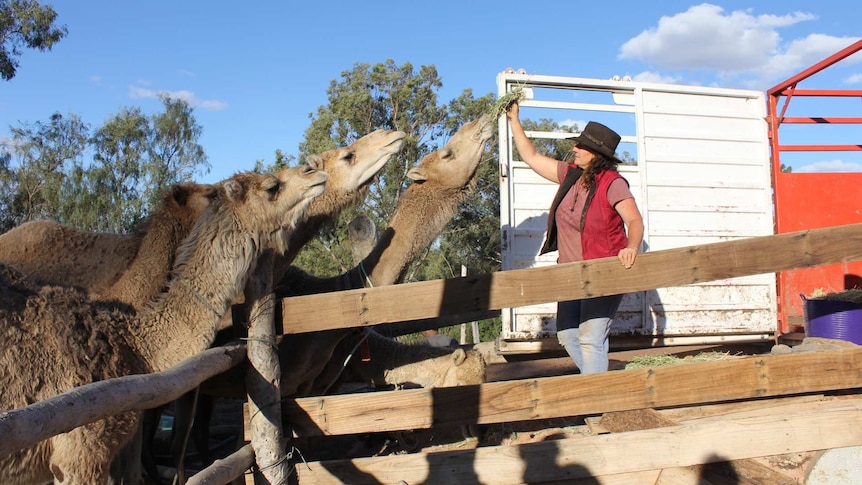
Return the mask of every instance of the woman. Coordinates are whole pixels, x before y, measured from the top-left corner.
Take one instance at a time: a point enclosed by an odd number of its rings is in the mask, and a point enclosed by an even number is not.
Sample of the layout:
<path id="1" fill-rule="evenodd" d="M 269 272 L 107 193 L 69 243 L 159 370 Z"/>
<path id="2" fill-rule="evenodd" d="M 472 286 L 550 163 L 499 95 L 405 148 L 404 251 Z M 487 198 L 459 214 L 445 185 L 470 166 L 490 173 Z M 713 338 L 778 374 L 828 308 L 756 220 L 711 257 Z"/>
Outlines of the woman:
<path id="1" fill-rule="evenodd" d="M 576 143 L 564 162 L 538 153 L 526 135 L 519 119 L 519 105 L 515 101 L 507 111 L 515 144 L 522 159 L 539 175 L 560 185 L 549 212 L 547 236 L 540 254 L 559 250 L 558 264 L 607 257 L 617 257 L 625 268 L 631 268 L 635 262 L 644 232 L 643 220 L 626 180 L 615 169 L 622 162 L 614 155 L 621 137 L 605 125 L 590 121 L 579 135 L 571 138 Z M 596 298 L 559 302 L 557 312 L 557 337 L 582 374 L 602 372 L 608 370 L 608 338 L 610 327 L 623 295 L 611 295 Z"/>

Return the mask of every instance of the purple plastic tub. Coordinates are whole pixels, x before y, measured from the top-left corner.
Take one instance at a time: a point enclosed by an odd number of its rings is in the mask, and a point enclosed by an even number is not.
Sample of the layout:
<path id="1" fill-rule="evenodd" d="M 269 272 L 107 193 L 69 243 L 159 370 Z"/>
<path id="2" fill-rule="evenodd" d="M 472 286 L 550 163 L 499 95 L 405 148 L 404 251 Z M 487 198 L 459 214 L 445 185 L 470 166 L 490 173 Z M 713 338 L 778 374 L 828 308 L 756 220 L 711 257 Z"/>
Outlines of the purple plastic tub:
<path id="1" fill-rule="evenodd" d="M 805 319 L 807 328 L 806 332 L 807 336 L 843 340 L 852 342 L 858 345 L 862 345 L 862 304 L 844 301 L 837 301 L 817 299 L 807 299 L 803 295 Z"/>

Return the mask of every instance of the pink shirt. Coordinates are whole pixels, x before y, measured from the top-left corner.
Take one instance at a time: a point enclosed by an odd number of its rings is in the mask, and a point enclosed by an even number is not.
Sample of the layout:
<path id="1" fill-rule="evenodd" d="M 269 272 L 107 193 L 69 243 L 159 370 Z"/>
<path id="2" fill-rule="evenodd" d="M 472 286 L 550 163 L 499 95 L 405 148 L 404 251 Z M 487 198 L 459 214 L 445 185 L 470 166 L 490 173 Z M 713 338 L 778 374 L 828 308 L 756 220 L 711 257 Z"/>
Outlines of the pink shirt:
<path id="1" fill-rule="evenodd" d="M 588 191 L 580 178 L 563 199 L 556 210 L 556 219 L 558 235 L 557 240 L 559 254 L 558 263 L 564 263 L 584 260 L 583 253 L 580 228 L 581 218 Z M 634 198 L 625 180 L 620 178 L 612 182 L 608 189 L 608 200 L 612 206 L 625 199 Z M 559 179 L 563 180 L 568 169 L 568 164 L 560 162 L 557 169 Z"/>

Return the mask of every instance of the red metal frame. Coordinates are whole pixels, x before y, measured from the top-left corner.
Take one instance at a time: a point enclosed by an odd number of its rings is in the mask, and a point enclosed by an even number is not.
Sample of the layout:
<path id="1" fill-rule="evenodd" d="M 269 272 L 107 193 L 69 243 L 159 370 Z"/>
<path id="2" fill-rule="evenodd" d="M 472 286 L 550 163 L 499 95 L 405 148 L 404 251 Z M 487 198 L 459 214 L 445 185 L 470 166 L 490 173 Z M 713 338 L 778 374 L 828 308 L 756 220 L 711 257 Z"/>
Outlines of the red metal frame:
<path id="1" fill-rule="evenodd" d="M 862 222 L 862 173 L 781 173 L 781 153 L 793 151 L 862 151 L 862 144 L 820 145 L 803 144 L 781 145 L 779 138 L 779 129 L 782 124 L 862 124 L 862 117 L 784 117 L 792 97 L 810 96 L 821 97 L 862 97 L 862 90 L 797 89 L 797 85 L 813 75 L 862 50 L 862 39 L 768 90 L 768 132 L 771 151 L 776 234 Z M 778 302 L 778 335 L 803 331 L 804 325 L 802 295 L 811 295 L 815 290 L 836 291 L 853 288 L 862 288 L 862 261 L 782 272 L 777 274 Z M 785 101 L 779 113 L 779 102 L 782 97 Z"/>

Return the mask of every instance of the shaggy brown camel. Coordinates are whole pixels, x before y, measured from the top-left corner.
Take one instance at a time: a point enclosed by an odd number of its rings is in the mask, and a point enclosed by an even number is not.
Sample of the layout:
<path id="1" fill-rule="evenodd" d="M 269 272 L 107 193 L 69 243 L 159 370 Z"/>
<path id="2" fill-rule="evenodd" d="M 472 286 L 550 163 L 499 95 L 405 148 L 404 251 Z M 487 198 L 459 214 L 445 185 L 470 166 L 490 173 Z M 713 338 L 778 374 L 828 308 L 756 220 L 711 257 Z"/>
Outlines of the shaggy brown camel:
<path id="1" fill-rule="evenodd" d="M 14 409 L 87 383 L 125 375 L 162 371 L 208 348 L 215 336 L 218 322 L 244 287 L 262 252 L 271 247 L 283 252 L 293 226 L 303 217 L 311 199 L 323 192 L 327 174 L 307 167 L 294 167 L 269 176 L 242 172 L 220 183 L 216 199 L 200 217 L 178 251 L 175 270 L 167 289 L 137 314 L 117 311 L 102 302 L 90 302 L 84 292 L 62 287 L 37 287 L 16 271 L 3 265 L 0 306 L 0 382 L 5 390 L 0 396 L 2 410 Z M 108 483 L 110 463 L 118 449 L 130 439 L 137 427 L 140 413 L 132 412 L 104 419 L 45 440 L 29 448 L 0 457 L 0 483 L 34 483 L 93 484 Z"/>
<path id="2" fill-rule="evenodd" d="M 277 258 L 279 267 L 283 267 L 293 260 L 304 245 L 317 234 L 321 226 L 337 217 L 343 210 L 359 202 L 364 196 L 377 173 L 403 145 L 406 132 L 380 129 L 364 135 L 347 146 L 308 156 L 307 161 L 309 166 L 326 172 L 329 176 L 324 193 L 313 199 L 309 205 L 305 217 L 290 234 L 287 250 Z M 130 449 L 130 453 L 141 455 L 149 475 L 155 474 L 155 466 L 151 456 L 151 443 L 162 408 L 146 412 L 143 442 L 144 451 L 138 452 Z M 121 297 L 125 294 L 135 294 L 136 288 L 112 288 L 111 297 L 134 306 L 143 300 L 137 297 L 132 300 Z M 124 281 L 129 283 L 148 276 L 146 271 L 129 273 L 136 268 L 134 264 L 115 286 L 121 285 Z M 231 327 L 231 316 L 229 312 L 223 319 L 219 327 L 225 329 Z M 146 265 L 137 265 L 138 269 L 144 270 Z M 134 465 L 128 464 L 121 467 L 127 469 Z M 186 400 L 193 399 L 191 395 L 182 398 Z M 205 460 L 207 450 L 202 450 Z M 132 458 L 125 455 L 127 463 Z"/>
<path id="3" fill-rule="evenodd" d="M 151 248 L 153 252 L 145 251 L 151 259 L 140 267 L 152 278 L 136 281 L 139 287 L 129 286 L 137 294 L 122 298 L 123 302 L 144 302 L 160 291 L 173 262 L 173 254 L 203 210 L 208 206 L 215 192 L 213 185 L 186 183 L 172 186 L 151 215 L 139 225 L 139 229 L 129 235 L 79 230 L 53 221 L 31 221 L 16 227 L 0 235 L 0 262 L 10 265 L 40 283 L 72 286 L 86 290 L 93 294 L 101 294 L 117 281 L 137 256 L 140 248 Z"/>

